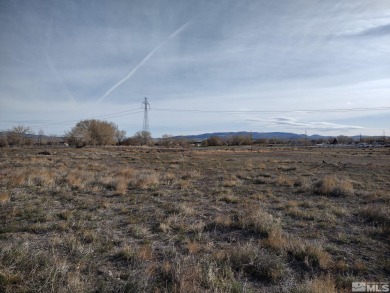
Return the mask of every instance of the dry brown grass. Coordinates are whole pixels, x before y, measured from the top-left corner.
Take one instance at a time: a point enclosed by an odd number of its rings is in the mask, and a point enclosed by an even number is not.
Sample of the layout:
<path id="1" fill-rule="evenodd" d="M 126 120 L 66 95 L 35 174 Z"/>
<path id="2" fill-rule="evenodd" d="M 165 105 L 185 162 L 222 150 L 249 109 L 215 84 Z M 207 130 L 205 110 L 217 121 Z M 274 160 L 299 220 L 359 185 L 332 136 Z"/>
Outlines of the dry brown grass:
<path id="1" fill-rule="evenodd" d="M 257 278 L 268 282 L 275 283 L 282 279 L 282 278 L 288 271 L 286 264 L 280 256 L 268 252 L 262 249 L 257 245 L 248 242 L 247 244 L 239 246 L 233 249 L 225 251 L 226 255 L 224 256 L 226 260 L 235 271 L 241 272 L 249 276 Z"/>
<path id="2" fill-rule="evenodd" d="M 186 245 L 186 249 L 187 248 L 189 254 L 196 254 L 203 250 L 203 246 L 199 243 L 195 242 L 191 242 Z"/>
<path id="3" fill-rule="evenodd" d="M 183 190 L 188 190 L 192 188 L 193 188 L 193 182 L 189 180 L 185 180 L 181 179 L 177 181 L 174 184 L 175 188 L 177 188 Z"/>
<path id="4" fill-rule="evenodd" d="M 26 288 L 33 292 L 84 292 L 91 289 L 91 285 L 72 264 L 61 257 L 50 253 L 39 250 L 32 250 L 27 245 L 10 248 L 5 248 L 0 254 L 0 258 L 3 265 L 0 270 L 0 289 L 4 292 L 20 292 L 21 289 Z M 11 270 L 4 269 L 4 266 L 12 268 Z"/>
<path id="5" fill-rule="evenodd" d="M 69 186 L 69 187 L 82 190 L 86 185 L 88 178 L 91 178 L 92 176 L 93 175 L 87 176 L 87 172 L 83 171 L 75 170 L 76 171 L 71 171 L 67 174 L 66 179 L 67 183 Z"/>
<path id="6" fill-rule="evenodd" d="M 229 215 L 224 214 L 220 214 L 216 216 L 214 220 L 214 223 L 217 227 L 228 228 L 232 226 L 234 222 L 233 221 L 232 217 Z"/>
<path id="7" fill-rule="evenodd" d="M 287 186 L 290 187 L 294 185 L 294 180 L 284 175 L 279 175 L 276 179 L 275 181 L 277 185 L 283 186 Z"/>
<path id="8" fill-rule="evenodd" d="M 304 263 L 307 267 L 312 268 L 318 268 L 325 269 L 329 268 L 332 264 L 332 258 L 319 244 L 315 244 L 307 243 L 300 241 L 293 241 L 288 248 L 295 259 Z"/>
<path id="9" fill-rule="evenodd" d="M 26 183 L 26 178 L 28 174 L 27 170 L 23 170 L 17 169 L 18 170 L 13 170 L 12 169 L 11 174 L 8 175 L 7 185 L 9 188 L 13 188 L 24 185 L 25 181 Z"/>
<path id="10" fill-rule="evenodd" d="M 135 177 L 137 174 L 138 173 L 137 170 L 131 167 L 123 167 L 125 168 L 120 168 L 120 170 L 116 172 L 116 176 L 124 178 L 129 179 L 129 180 Z"/>
<path id="11" fill-rule="evenodd" d="M 5 192 L 1 192 L 0 195 L 0 204 L 2 204 L 6 203 L 10 201 L 10 197 L 9 193 Z"/>
<path id="12" fill-rule="evenodd" d="M 125 178 L 121 177 L 117 178 L 116 177 L 114 183 L 115 189 L 115 191 L 119 194 L 123 195 L 126 194 L 129 186 L 129 180 Z"/>
<path id="13" fill-rule="evenodd" d="M 222 196 L 221 195 L 220 200 L 227 203 L 231 203 L 235 204 L 239 202 L 240 200 L 240 198 L 234 195 L 230 194 L 227 194 Z"/>
<path id="14" fill-rule="evenodd" d="M 327 175 L 314 184 L 313 189 L 315 193 L 326 195 L 343 196 L 348 196 L 353 194 L 354 192 L 353 186 L 351 182 L 347 179 L 341 179 L 334 175 Z"/>
<path id="15" fill-rule="evenodd" d="M 171 172 L 163 172 L 161 176 L 161 180 L 167 184 L 171 185 L 174 181 L 175 180 L 177 179 L 177 175 L 175 173 Z"/>
<path id="16" fill-rule="evenodd" d="M 374 224 L 374 225 L 386 227 L 390 230 L 390 215 L 388 207 L 381 205 L 380 206 L 371 204 L 371 205 L 364 206 L 360 208 L 357 212 L 357 215 L 361 218 L 366 221 Z"/>
<path id="17" fill-rule="evenodd" d="M 142 170 L 137 174 L 134 182 L 133 183 L 134 187 L 143 189 L 154 188 L 158 187 L 159 183 L 159 176 L 155 171 L 151 170 Z"/>
<path id="18" fill-rule="evenodd" d="M 243 206 L 239 208 L 239 211 L 237 223 L 238 226 L 244 229 L 248 229 L 262 234 L 268 235 L 275 230 L 280 229 L 280 219 L 276 218 L 272 215 L 260 207 L 255 205 L 251 206 L 247 205 L 243 205 Z"/>
<path id="19" fill-rule="evenodd" d="M 227 187 L 233 187 L 239 185 L 240 182 L 238 178 L 234 175 L 228 175 L 230 176 L 225 176 L 222 183 L 222 186 Z"/>
<path id="20" fill-rule="evenodd" d="M 273 229 L 269 234 L 267 238 L 263 240 L 262 241 L 263 246 L 271 249 L 277 251 L 284 251 L 289 247 L 290 243 L 288 238 L 283 233 L 281 229 Z"/>
<path id="21" fill-rule="evenodd" d="M 387 252 L 389 218 L 388 214 L 389 204 L 390 175 L 388 149 L 373 150 L 369 156 L 362 150 L 326 149 L 298 148 L 290 149 L 272 148 L 255 151 L 238 148 L 234 150 L 224 149 L 166 150 L 154 148 L 54 149 L 48 157 L 39 156 L 37 149 L 2 149 L 0 160 L 0 292 L 281 292 L 335 292 L 350 289 L 350 280 L 385 279 L 388 275 L 390 264 L 382 258 Z M 351 160 L 341 167 L 337 162 L 343 161 Z"/>
<path id="22" fill-rule="evenodd" d="M 334 279 L 328 275 L 326 276 L 322 276 L 312 279 L 307 280 L 305 283 L 292 290 L 292 292 L 297 293 L 335 293 L 339 292 L 336 287 L 336 283 Z"/>

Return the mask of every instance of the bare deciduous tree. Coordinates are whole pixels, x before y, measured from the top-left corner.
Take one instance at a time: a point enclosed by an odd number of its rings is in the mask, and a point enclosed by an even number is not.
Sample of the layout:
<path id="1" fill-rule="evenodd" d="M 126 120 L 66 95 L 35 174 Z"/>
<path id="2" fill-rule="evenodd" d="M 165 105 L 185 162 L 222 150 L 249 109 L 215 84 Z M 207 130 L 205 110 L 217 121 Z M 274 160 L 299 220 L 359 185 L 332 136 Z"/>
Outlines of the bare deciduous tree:
<path id="1" fill-rule="evenodd" d="M 31 128 L 27 126 L 21 125 L 16 125 L 18 126 L 14 126 L 8 133 L 7 136 L 7 140 L 10 145 L 17 145 L 19 146 L 31 143 L 31 139 L 27 136 L 30 134 L 34 134 Z"/>
<path id="2" fill-rule="evenodd" d="M 136 144 L 143 145 L 150 145 L 152 141 L 152 137 L 150 132 L 148 131 L 138 131 L 134 136 L 134 140 L 138 143 Z"/>
<path id="3" fill-rule="evenodd" d="M 208 140 L 203 141 L 203 145 L 206 146 L 221 146 L 225 144 L 224 140 L 221 137 L 217 136 L 212 136 L 207 139 Z"/>
<path id="4" fill-rule="evenodd" d="M 161 145 L 165 147 L 169 148 L 173 143 L 172 135 L 167 134 L 163 134 L 165 135 L 162 135 L 161 141 Z"/>
<path id="5" fill-rule="evenodd" d="M 116 130 L 115 135 L 117 142 L 118 146 L 121 145 L 126 136 L 126 131 L 122 130 L 120 130 L 119 131 L 118 126 L 116 126 Z"/>
<path id="6" fill-rule="evenodd" d="M 116 135 L 118 130 L 116 125 L 114 123 L 100 120 L 91 119 L 89 120 L 83 120 L 77 123 L 70 131 L 65 133 L 65 136 L 68 143 L 75 146 L 80 147 L 87 145 L 97 145 L 102 146 L 115 144 L 116 140 Z"/>

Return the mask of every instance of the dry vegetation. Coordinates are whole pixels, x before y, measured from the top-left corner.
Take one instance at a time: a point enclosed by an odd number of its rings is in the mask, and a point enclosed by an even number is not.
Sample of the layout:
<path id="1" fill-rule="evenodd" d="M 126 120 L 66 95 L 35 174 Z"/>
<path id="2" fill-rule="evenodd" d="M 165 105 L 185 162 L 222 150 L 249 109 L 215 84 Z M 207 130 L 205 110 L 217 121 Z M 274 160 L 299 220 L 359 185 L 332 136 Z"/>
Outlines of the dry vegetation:
<path id="1" fill-rule="evenodd" d="M 36 149 L 1 149 L 0 157 L 0 292 L 328 292 L 349 291 L 352 281 L 386 281 L 390 273 L 389 250 L 390 234 L 390 149 L 260 149 L 256 150 L 224 149 L 170 150 L 147 148 L 108 148 L 104 149 L 54 149 L 43 155 Z"/>

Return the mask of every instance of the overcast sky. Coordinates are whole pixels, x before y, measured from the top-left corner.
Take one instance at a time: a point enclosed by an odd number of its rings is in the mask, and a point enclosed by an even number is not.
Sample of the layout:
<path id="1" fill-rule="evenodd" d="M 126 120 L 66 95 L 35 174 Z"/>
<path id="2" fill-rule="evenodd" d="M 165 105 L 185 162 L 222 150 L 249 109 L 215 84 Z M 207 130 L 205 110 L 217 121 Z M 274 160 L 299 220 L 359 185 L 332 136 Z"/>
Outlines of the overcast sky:
<path id="1" fill-rule="evenodd" d="M 166 134 L 195 134 L 220 131 L 247 131 L 268 132 L 275 131 L 330 135 L 353 135 L 358 134 L 377 135 L 390 134 L 390 0 L 317 1 L 313 0 L 264 1 L 210 0 L 155 0 L 82 0 L 0 0 L 0 130 L 10 129 L 13 125 L 20 124 L 31 126 L 35 132 L 42 130 L 47 134 L 63 135 L 77 121 L 94 117 L 114 122 L 130 136 L 142 129 L 143 113 L 141 108 L 144 97 L 148 97 L 151 107 L 149 114 L 150 129 L 154 138 Z M 387 110 L 374 109 L 387 106 Z M 333 109 L 350 109 L 341 112 Z M 302 110 L 321 110 L 313 112 Z"/>

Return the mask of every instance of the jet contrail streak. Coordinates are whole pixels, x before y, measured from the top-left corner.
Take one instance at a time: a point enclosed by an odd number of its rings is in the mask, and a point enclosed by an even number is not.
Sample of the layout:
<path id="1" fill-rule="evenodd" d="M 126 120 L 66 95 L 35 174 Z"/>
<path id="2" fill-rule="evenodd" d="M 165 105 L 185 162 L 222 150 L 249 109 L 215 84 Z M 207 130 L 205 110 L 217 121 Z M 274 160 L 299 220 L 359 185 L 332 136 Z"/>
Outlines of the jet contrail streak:
<path id="1" fill-rule="evenodd" d="M 51 37 L 53 24 L 53 14 L 52 12 L 49 26 L 47 33 L 47 41 L 46 48 L 49 48 L 50 46 Z"/>
<path id="2" fill-rule="evenodd" d="M 132 70 L 123 78 L 113 86 L 100 98 L 99 97 L 98 104 L 102 101 L 113 91 L 123 83 L 133 76 L 132 75 L 136 73 L 160 48 L 164 46 L 166 42 L 172 39 L 182 32 L 188 25 L 191 22 L 189 21 L 183 25 L 169 36 L 152 50 L 140 63 L 136 65 L 134 69 Z"/>
<path id="3" fill-rule="evenodd" d="M 45 48 L 44 52 L 45 50 L 46 59 L 50 69 L 56 78 L 61 84 L 65 90 L 69 98 L 72 102 L 77 103 L 75 98 L 73 96 L 68 88 L 61 77 L 53 64 L 49 54 L 47 50 Z"/>
<path id="4" fill-rule="evenodd" d="M 68 96 L 72 102 L 77 103 L 75 98 L 73 96 L 61 77 L 60 76 L 52 61 L 50 56 L 48 52 L 49 46 L 50 48 L 51 39 L 53 24 L 53 14 L 52 12 L 50 22 L 47 33 L 47 39 L 46 46 L 44 49 L 44 51 L 47 63 L 51 71 L 54 75 L 56 78 L 61 84 L 65 90 Z"/>

